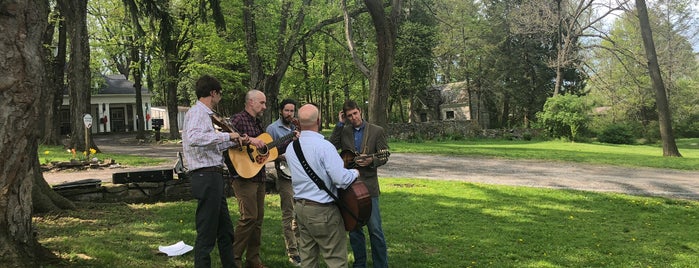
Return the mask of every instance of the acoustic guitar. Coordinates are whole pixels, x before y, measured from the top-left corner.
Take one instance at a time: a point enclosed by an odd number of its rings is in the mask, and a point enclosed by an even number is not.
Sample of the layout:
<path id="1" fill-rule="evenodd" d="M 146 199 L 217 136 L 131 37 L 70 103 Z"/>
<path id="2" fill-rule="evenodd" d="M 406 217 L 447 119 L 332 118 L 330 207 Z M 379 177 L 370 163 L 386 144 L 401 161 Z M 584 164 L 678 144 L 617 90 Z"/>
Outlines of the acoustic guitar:
<path id="1" fill-rule="evenodd" d="M 390 152 L 386 149 L 383 149 L 373 154 L 364 155 L 360 155 L 360 154 L 351 150 L 344 150 L 339 154 L 343 160 L 345 167 L 349 169 L 357 167 L 356 161 L 362 159 L 376 157 L 381 160 L 384 160 L 390 156 Z"/>
<path id="2" fill-rule="evenodd" d="M 367 187 L 363 181 L 357 178 L 347 189 L 338 189 L 338 199 L 345 204 L 341 208 L 341 215 L 343 219 L 345 228 L 346 231 L 350 231 L 367 224 L 372 212 L 372 200 Z"/>
<path id="3" fill-rule="evenodd" d="M 242 146 L 228 149 L 228 155 L 235 170 L 242 178 L 249 179 L 253 177 L 269 162 L 275 160 L 278 156 L 278 151 L 276 146 L 289 140 L 295 136 L 295 132 L 291 132 L 277 140 L 273 140 L 272 136 L 267 133 L 260 134 L 257 138 L 265 142 L 264 148 L 258 148 L 252 144 L 242 145 L 248 137 L 244 134 L 240 137 L 238 142 Z M 220 127 L 225 132 L 235 132 L 240 133 L 224 119 L 217 114 L 213 114 L 211 117 L 213 123 Z M 298 127 L 298 121 L 295 117 L 291 122 Z"/>
<path id="4" fill-rule="evenodd" d="M 269 133 L 261 133 L 257 138 L 265 142 L 265 147 L 259 148 L 250 144 L 241 146 L 238 148 L 230 148 L 228 151 L 229 157 L 238 175 L 244 178 L 252 178 L 269 162 L 275 160 L 278 156 L 278 150 L 276 146 L 289 140 L 295 136 L 294 131 L 274 141 L 272 137 Z"/>

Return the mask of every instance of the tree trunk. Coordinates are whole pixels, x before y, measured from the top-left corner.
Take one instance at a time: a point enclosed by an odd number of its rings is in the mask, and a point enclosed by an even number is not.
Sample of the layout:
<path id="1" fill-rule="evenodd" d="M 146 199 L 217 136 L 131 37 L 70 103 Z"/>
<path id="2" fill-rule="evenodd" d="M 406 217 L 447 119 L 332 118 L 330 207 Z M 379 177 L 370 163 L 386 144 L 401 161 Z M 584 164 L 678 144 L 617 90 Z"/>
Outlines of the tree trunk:
<path id="1" fill-rule="evenodd" d="M 386 14 L 385 8 L 382 0 L 363 0 L 371 17 L 377 39 L 376 42 L 377 48 L 376 57 L 376 61 L 370 70 L 358 56 L 354 46 L 351 33 L 351 27 L 345 1 L 343 0 L 342 5 L 345 23 L 345 33 L 348 44 L 354 63 L 369 80 L 369 105 L 367 110 L 364 114 L 368 121 L 383 127 L 386 127 L 388 123 L 388 101 L 390 90 L 390 82 L 392 73 L 396 39 L 403 0 L 391 0 L 390 15 Z"/>
<path id="2" fill-rule="evenodd" d="M 3 59 L 0 63 L 0 154 L 4 155 L 0 163 L 0 199 L 0 261 L 3 267 L 38 267 L 42 259 L 51 255 L 38 244 L 32 223 L 32 190 L 37 162 L 31 161 L 37 157 L 38 131 L 41 103 L 36 99 L 41 99 L 45 74 L 42 40 L 47 25 L 48 11 L 48 2 L 43 0 L 34 0 L 22 1 L 11 0 L 0 3 L 0 26 L 3 30 L 0 40 L 0 51 L 3 51 Z"/>
<path id="3" fill-rule="evenodd" d="M 65 86 L 64 76 L 66 57 L 66 33 L 65 20 L 60 11 L 60 7 L 56 6 L 56 10 L 54 18 L 58 26 L 58 42 L 56 46 L 57 53 L 54 58 L 52 48 L 55 25 L 49 25 L 46 30 L 44 37 L 44 43 L 46 51 L 45 58 L 47 79 L 44 87 L 48 90 L 48 94 L 44 94 L 41 103 L 45 106 L 41 109 L 44 113 L 43 120 L 41 143 L 52 145 L 60 145 L 62 140 L 60 130 L 60 119 L 58 115 L 62 104 Z"/>
<path id="4" fill-rule="evenodd" d="M 136 102 L 136 107 L 137 119 L 136 123 L 137 131 L 136 139 L 145 139 L 145 115 L 143 107 L 142 94 L 142 67 L 144 66 L 142 57 L 140 55 L 140 47 L 134 44 L 131 48 L 131 57 L 133 61 L 133 64 L 137 64 L 137 67 L 133 69 L 134 86 Z"/>
<path id="5" fill-rule="evenodd" d="M 648 63 L 648 67 L 656 97 L 656 102 L 659 119 L 659 124 L 660 132 L 663 143 L 663 156 L 682 157 L 676 145 L 672 125 L 671 114 L 664 83 L 661 75 L 650 25 L 645 0 L 635 0 L 638 11 L 641 33 Z"/>
<path id="6" fill-rule="evenodd" d="M 91 75 L 89 63 L 90 61 L 90 54 L 86 22 L 87 8 L 87 0 L 68 0 L 66 1 L 59 1 L 60 7 L 66 19 L 67 29 L 70 46 L 70 58 L 68 66 L 68 84 L 70 100 L 70 109 L 71 131 L 70 147 L 75 149 L 80 152 L 87 152 L 90 148 L 86 144 L 86 133 L 83 118 L 85 114 L 90 114 L 90 107 L 91 93 L 90 89 Z M 95 149 L 94 143 L 90 136 L 89 145 Z"/>

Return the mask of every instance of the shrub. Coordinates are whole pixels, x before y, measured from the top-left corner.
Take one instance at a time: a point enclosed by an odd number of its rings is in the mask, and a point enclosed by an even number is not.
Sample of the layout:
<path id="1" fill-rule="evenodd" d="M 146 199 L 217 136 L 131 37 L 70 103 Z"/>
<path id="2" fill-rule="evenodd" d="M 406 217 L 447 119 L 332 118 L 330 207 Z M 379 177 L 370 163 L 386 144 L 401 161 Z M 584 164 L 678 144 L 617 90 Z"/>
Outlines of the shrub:
<path id="1" fill-rule="evenodd" d="M 549 98 L 544 105 L 543 110 L 537 113 L 538 123 L 540 127 L 545 128 L 551 137 L 556 138 L 568 138 L 572 141 L 575 141 L 580 133 L 584 132 L 590 119 L 587 113 L 588 108 L 584 100 L 576 95 L 559 95 Z"/>
<path id="2" fill-rule="evenodd" d="M 608 125 L 602 132 L 598 137 L 598 141 L 606 143 L 617 144 L 634 144 L 634 138 L 631 129 L 626 125 Z"/>

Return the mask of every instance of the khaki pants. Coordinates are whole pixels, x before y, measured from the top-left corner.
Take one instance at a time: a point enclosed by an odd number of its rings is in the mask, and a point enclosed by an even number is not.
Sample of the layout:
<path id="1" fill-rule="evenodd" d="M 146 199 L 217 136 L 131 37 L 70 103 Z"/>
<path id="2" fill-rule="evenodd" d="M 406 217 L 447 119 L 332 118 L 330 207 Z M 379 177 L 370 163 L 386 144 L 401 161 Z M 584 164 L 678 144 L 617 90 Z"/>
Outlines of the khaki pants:
<path id="1" fill-rule="evenodd" d="M 339 209 L 336 205 L 331 205 L 321 206 L 308 204 L 304 204 L 297 202 L 294 209 L 299 229 L 300 236 L 299 243 L 299 249 L 301 260 L 301 267 L 319 267 L 319 261 L 321 253 L 327 265 L 329 268 L 348 267 L 347 234 L 344 228 L 344 224 Z"/>
<path id="2" fill-rule="evenodd" d="M 298 227 L 293 215 L 294 211 L 294 203 L 293 194 L 294 196 L 291 180 L 282 178 L 277 178 L 275 184 L 280 197 L 280 204 L 282 212 L 282 225 L 287 253 L 289 257 L 299 255 L 298 248 L 298 242 L 299 236 Z"/>
<path id="3" fill-rule="evenodd" d="M 242 265 L 242 256 L 245 252 L 247 267 L 254 267 L 263 264 L 259 255 L 261 244 L 261 230 L 264 217 L 264 213 L 265 183 L 254 182 L 250 180 L 241 178 L 233 179 L 233 188 L 235 196 L 238 202 L 240 217 L 235 228 L 234 236 L 235 238 L 233 246 L 235 260 L 237 267 L 246 267 Z"/>

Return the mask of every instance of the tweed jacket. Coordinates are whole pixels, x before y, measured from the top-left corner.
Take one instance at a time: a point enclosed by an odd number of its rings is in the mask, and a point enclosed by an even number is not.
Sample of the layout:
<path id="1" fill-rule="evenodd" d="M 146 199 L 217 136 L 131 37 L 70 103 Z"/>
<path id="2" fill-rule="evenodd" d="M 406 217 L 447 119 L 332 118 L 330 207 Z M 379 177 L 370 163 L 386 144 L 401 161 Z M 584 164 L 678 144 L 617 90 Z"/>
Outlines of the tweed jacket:
<path id="1" fill-rule="evenodd" d="M 354 138 L 354 129 L 350 123 L 343 126 L 336 126 L 333 131 L 329 140 L 338 150 L 348 150 L 362 154 L 372 154 L 385 149 L 389 149 L 386 136 L 383 127 L 363 121 L 366 125 L 364 131 L 364 135 L 359 152 L 355 151 Z M 358 167 L 360 175 L 359 179 L 363 180 L 367 187 L 371 196 L 376 197 L 380 195 L 380 191 L 377 174 L 377 167 L 384 165 L 388 160 L 388 158 L 380 159 L 374 156 L 372 164 L 365 167 Z"/>

